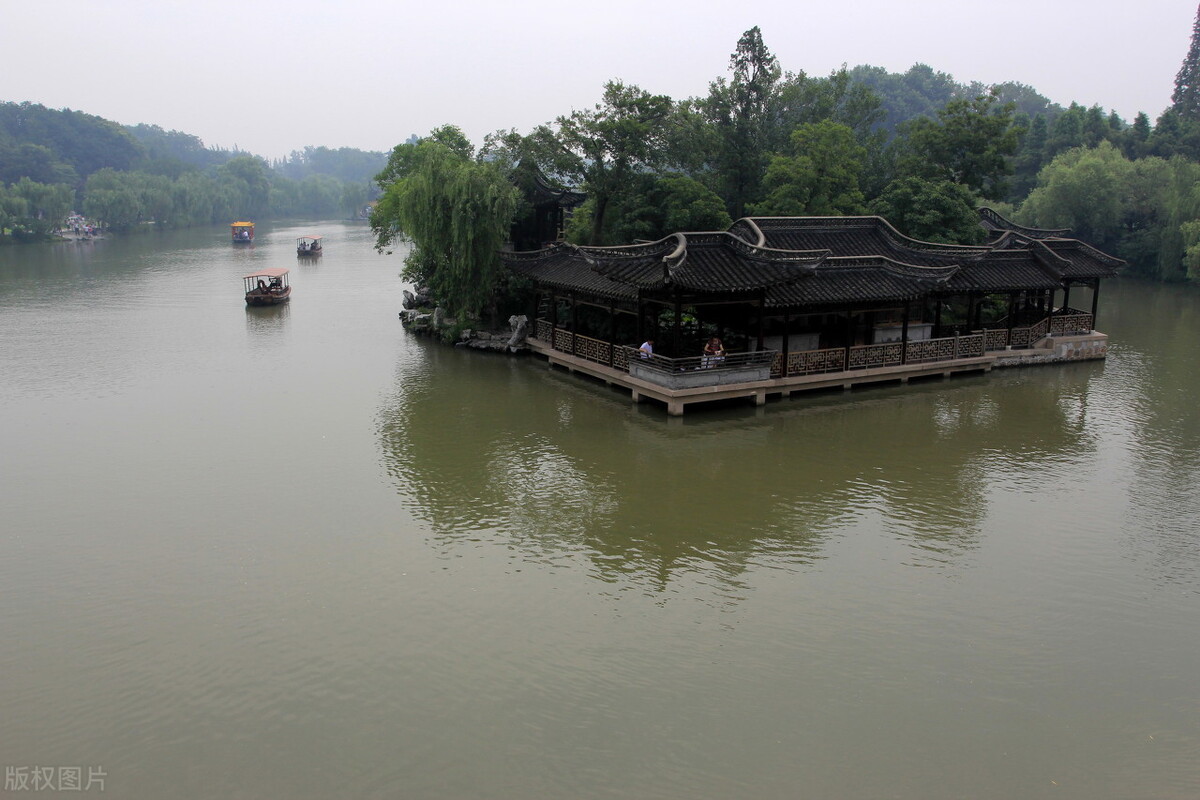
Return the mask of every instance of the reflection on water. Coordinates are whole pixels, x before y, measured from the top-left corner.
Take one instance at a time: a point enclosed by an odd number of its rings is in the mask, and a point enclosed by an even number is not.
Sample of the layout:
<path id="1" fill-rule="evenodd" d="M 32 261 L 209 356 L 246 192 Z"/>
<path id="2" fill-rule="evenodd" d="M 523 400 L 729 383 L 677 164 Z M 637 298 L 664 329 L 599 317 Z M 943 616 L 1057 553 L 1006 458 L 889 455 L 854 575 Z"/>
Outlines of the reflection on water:
<path id="1" fill-rule="evenodd" d="M 1193 286 L 1166 291 L 1159 287 L 1133 284 L 1123 287 L 1130 301 L 1115 308 L 1107 318 L 1125 334 L 1117 341 L 1108 360 L 1108 378 L 1100 395 L 1108 427 L 1120 433 L 1119 445 L 1129 456 L 1127 472 L 1114 474 L 1113 480 L 1126 485 L 1128 494 L 1140 513 L 1126 517 L 1124 528 L 1130 542 L 1131 558 L 1146 564 L 1161 582 L 1200 590 L 1200 532 L 1195 511 L 1200 508 L 1200 416 L 1195 412 L 1198 392 L 1195 347 L 1200 322 L 1200 292 Z"/>
<path id="2" fill-rule="evenodd" d="M 291 302 L 273 306 L 246 306 L 246 328 L 251 337 L 282 337 L 286 335 L 288 322 L 291 312 Z"/>
<path id="3" fill-rule="evenodd" d="M 550 563 L 563 552 L 587 552 L 599 579 L 637 576 L 649 587 L 662 588 L 675 573 L 705 569 L 733 580 L 750 563 L 799 564 L 821 558 L 825 541 L 871 519 L 912 548 L 915 561 L 946 565 L 976 546 L 991 492 L 999 488 L 1036 491 L 1045 483 L 1088 474 L 1097 451 L 1086 407 L 1091 381 L 1103 368 L 1095 364 L 843 394 L 797 397 L 756 412 L 740 407 L 669 420 L 645 406 L 621 409 L 624 397 L 570 375 L 549 372 L 541 362 L 465 354 L 428 344 L 419 359 L 399 364 L 395 390 L 380 411 L 380 435 L 387 467 L 414 512 L 427 520 L 444 547 L 462 546 L 481 538 L 506 541 Z"/>
<path id="4" fill-rule="evenodd" d="M 1099 317 L 1113 342 L 1107 363 L 1036 368 L 718 409 L 680 418 L 539 362 L 457 350 L 404 334 L 398 323 L 400 257 L 376 254 L 366 226 L 328 224 L 321 264 L 296 263 L 294 239 L 313 227 L 261 226 L 255 248 L 231 248 L 226 226 L 51 248 L 0 248 L 0 642 L 0 748 L 8 764 L 104 764 L 111 797 L 622 797 L 1043 798 L 1191 797 L 1200 778 L 1193 698 L 1200 696 L 1200 569 L 1196 341 L 1198 297 L 1173 287 L 1107 286 Z M 291 266 L 295 297 L 283 308 L 245 309 L 241 276 L 263 266 Z"/>

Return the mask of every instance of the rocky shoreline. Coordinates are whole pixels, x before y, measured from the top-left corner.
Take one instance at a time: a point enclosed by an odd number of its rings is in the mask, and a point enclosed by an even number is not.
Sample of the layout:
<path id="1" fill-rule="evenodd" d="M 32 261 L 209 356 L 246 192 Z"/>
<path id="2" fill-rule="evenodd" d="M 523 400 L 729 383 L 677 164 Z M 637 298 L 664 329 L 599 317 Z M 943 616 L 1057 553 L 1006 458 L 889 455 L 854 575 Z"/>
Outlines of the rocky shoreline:
<path id="1" fill-rule="evenodd" d="M 406 290 L 404 294 L 404 309 L 399 312 L 399 319 L 406 330 L 423 335 L 435 336 L 456 346 L 479 350 L 515 354 L 530 351 L 525 342 L 528 319 L 523 315 L 515 315 L 508 318 L 508 330 L 487 330 L 476 328 L 460 327 L 459 322 L 456 318 L 445 315 L 429 295 L 427 290 L 419 290 L 416 295 Z"/>

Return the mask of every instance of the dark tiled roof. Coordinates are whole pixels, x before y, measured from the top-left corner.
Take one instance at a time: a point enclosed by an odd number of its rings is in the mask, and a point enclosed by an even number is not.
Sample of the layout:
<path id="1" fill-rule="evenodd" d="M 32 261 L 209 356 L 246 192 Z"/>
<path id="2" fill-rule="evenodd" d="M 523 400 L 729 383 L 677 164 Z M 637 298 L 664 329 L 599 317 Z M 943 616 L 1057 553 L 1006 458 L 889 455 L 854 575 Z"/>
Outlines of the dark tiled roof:
<path id="1" fill-rule="evenodd" d="M 903 236 L 885 220 L 876 216 L 858 217 L 776 217 L 748 218 L 737 221 L 731 230 L 751 242 L 757 242 L 774 248 L 807 250 L 828 249 L 836 257 L 881 257 L 905 264 L 925 266 L 944 266 L 963 263 L 983 257 L 988 251 L 989 247 L 953 245 L 923 242 Z"/>
<path id="2" fill-rule="evenodd" d="M 1064 277 L 1072 279 L 1112 277 L 1126 264 L 1123 260 L 1110 256 L 1083 242 L 1076 239 L 1046 239 L 1039 242 L 1062 261 L 1060 267 Z"/>
<path id="3" fill-rule="evenodd" d="M 865 302 L 904 302 L 915 299 L 943 286 L 961 270 L 959 266 L 923 267 L 902 264 L 879 257 L 861 258 L 835 258 L 822 263 L 811 275 L 793 283 L 773 288 L 768 291 L 766 301 L 768 307 L 818 306 Z"/>
<path id="4" fill-rule="evenodd" d="M 505 263 L 515 271 L 548 286 L 610 299 L 634 299 L 640 291 L 676 290 L 727 297 L 765 290 L 768 305 L 776 308 L 911 300 L 931 292 L 1006 292 L 1060 288 L 1065 280 L 1112 276 L 1125 263 L 1076 240 L 1052 237 L 1035 238 L 1019 231 L 1005 231 L 988 246 L 970 247 L 922 242 L 904 237 L 879 217 L 808 218 L 747 218 L 736 221 L 727 232 L 679 233 L 655 242 L 619 247 L 580 247 L 559 243 L 541 251 L 501 254 Z"/>
<path id="5" fill-rule="evenodd" d="M 981 224 L 986 230 L 993 233 L 991 240 L 995 240 L 1007 232 L 1016 232 L 1033 239 L 1056 238 L 1063 238 L 1071 231 L 1067 229 L 1041 229 L 1022 226 L 1005 218 L 992 209 L 981 206 L 978 210 Z"/>
<path id="6" fill-rule="evenodd" d="M 594 270 L 617 281 L 652 290 L 674 287 L 696 292 L 748 292 L 794 281 L 810 271 L 828 256 L 828 251 L 786 251 L 752 245 L 726 231 L 675 234 L 657 242 L 616 248 L 580 247 L 579 251 Z"/>
<path id="7" fill-rule="evenodd" d="M 546 285 L 569 291 L 611 299 L 637 299 L 637 290 L 632 285 L 615 281 L 590 269 L 574 246 L 556 243 L 540 251 L 504 252 L 500 253 L 501 261 L 514 272 Z"/>
<path id="8" fill-rule="evenodd" d="M 516 172 L 520 181 L 520 186 L 526 195 L 526 199 L 533 205 L 555 204 L 565 207 L 575 207 L 582 204 L 587 198 L 586 194 L 552 185 L 536 166 L 522 162 Z"/>
<path id="9" fill-rule="evenodd" d="M 1056 288 L 1061 286 L 1060 274 L 1042 258 L 1029 249 L 993 251 L 984 259 L 966 265 L 947 282 L 947 289 L 960 292 L 973 291 L 992 293 Z"/>

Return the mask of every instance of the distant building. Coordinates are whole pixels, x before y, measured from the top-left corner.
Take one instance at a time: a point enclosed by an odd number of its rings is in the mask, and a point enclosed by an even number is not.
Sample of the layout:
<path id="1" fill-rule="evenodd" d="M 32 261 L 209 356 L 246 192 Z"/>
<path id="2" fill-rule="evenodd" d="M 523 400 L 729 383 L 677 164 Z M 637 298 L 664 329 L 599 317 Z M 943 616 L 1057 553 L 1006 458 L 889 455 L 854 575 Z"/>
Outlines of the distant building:
<path id="1" fill-rule="evenodd" d="M 586 194 L 553 186 L 535 166 L 523 163 L 514 172 L 514 179 L 526 204 L 526 212 L 513 223 L 510 237 L 513 249 L 519 251 L 537 250 L 553 243 L 563 241 L 566 223 L 573 211 L 586 200 Z"/>

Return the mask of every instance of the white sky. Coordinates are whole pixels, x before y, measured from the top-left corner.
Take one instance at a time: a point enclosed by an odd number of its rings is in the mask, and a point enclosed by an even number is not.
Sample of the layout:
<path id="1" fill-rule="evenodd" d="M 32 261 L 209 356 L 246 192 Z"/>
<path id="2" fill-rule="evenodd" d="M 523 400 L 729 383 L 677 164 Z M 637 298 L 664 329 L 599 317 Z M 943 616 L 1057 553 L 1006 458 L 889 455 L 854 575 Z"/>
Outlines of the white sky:
<path id="1" fill-rule="evenodd" d="M 206 144 L 280 158 L 307 145 L 383 150 L 444 123 L 457 124 L 478 144 L 490 130 L 515 128 L 521 132 L 598 101 L 604 81 L 615 78 L 678 99 L 706 94 L 709 81 L 724 74 L 740 33 L 757 24 L 785 70 L 823 76 L 842 65 L 871 64 L 898 73 L 921 61 L 961 82 L 1026 82 L 1057 103 L 1098 104 L 1130 121 L 1141 110 L 1154 119 L 1169 103 L 1176 73 L 1189 47 L 1197 0 L 757 0 L 611 0 L 540 2 L 532 0 L 292 0 L 190 0 L 42 0 L 0 0 L 0 99 L 84 111 L 124 124 L 146 123 L 199 136 Z"/>

